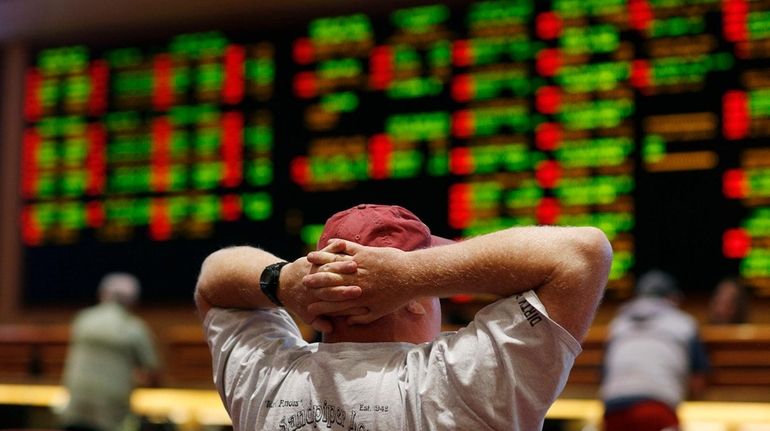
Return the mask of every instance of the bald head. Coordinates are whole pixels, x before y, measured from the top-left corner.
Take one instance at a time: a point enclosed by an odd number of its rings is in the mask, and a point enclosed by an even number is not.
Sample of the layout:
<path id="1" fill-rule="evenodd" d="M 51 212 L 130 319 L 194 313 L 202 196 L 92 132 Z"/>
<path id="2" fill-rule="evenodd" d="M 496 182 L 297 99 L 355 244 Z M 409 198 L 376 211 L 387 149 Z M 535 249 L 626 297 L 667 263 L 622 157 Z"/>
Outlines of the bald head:
<path id="1" fill-rule="evenodd" d="M 138 301 L 140 293 L 140 283 L 136 277 L 127 273 L 119 273 L 117 272 L 108 274 L 103 277 L 98 288 L 99 298 L 101 302 L 111 302 L 120 304 L 126 306 L 133 306 Z"/>

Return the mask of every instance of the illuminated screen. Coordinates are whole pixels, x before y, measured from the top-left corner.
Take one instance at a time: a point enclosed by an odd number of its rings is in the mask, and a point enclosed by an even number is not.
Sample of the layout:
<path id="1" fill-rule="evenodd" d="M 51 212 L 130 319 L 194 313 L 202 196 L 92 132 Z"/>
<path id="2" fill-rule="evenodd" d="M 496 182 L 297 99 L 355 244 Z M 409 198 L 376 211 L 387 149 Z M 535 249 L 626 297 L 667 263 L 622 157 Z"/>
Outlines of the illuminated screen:
<path id="1" fill-rule="evenodd" d="M 361 202 L 402 204 L 416 212 L 437 234 L 459 239 L 511 226 L 542 224 L 598 226 L 610 237 L 615 253 L 608 289 L 618 296 L 628 295 L 638 272 L 655 266 L 674 272 L 686 290 L 708 292 L 721 276 L 740 274 L 759 293 L 770 293 L 770 148 L 764 143 L 770 133 L 770 8 L 744 0 L 509 0 L 474 2 L 458 8 L 438 4 L 401 9 L 374 16 L 362 14 L 309 18 L 304 25 L 277 36 L 234 36 L 224 30 L 183 34 L 150 44 L 108 46 L 78 45 L 39 50 L 27 71 L 22 170 L 22 234 L 25 246 L 25 299 L 31 303 L 89 299 L 99 277 L 108 270 L 130 270 L 142 278 L 145 298 L 188 301 L 202 260 L 210 252 L 229 244 L 253 244 L 292 260 L 313 248 L 328 215 Z"/>

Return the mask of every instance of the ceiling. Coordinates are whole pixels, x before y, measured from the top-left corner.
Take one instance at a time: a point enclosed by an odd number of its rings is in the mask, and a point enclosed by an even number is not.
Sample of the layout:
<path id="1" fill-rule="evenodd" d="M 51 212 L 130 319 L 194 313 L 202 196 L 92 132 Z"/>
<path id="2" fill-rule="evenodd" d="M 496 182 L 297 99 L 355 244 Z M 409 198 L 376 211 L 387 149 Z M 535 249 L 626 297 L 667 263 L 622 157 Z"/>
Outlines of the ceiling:
<path id="1" fill-rule="evenodd" d="M 123 39 L 128 32 L 147 37 L 169 34 L 174 32 L 222 27 L 268 31 L 291 25 L 297 25 L 307 21 L 309 17 L 320 15 L 353 13 L 362 11 L 375 13 L 406 5 L 438 3 L 419 0 L 204 0 L 0 0 L 0 44 L 12 41 L 20 41 L 35 44 L 66 43 L 84 43 L 109 40 L 119 34 Z M 462 3 L 458 0 L 451 3 Z"/>

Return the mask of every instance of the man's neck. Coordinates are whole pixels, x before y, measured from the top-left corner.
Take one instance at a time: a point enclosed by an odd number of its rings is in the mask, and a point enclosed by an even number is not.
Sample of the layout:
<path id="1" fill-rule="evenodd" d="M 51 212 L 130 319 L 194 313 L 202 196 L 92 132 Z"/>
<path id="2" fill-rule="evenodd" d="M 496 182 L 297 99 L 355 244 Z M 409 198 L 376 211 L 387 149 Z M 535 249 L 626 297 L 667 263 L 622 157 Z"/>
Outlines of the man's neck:
<path id="1" fill-rule="evenodd" d="M 438 334 L 428 323 L 425 315 L 419 316 L 411 315 L 401 309 L 400 311 L 381 318 L 369 324 L 363 325 L 347 325 L 345 317 L 331 318 L 333 332 L 325 334 L 322 341 L 328 343 L 351 342 L 365 343 L 386 342 L 404 342 L 418 344 L 430 341 Z"/>

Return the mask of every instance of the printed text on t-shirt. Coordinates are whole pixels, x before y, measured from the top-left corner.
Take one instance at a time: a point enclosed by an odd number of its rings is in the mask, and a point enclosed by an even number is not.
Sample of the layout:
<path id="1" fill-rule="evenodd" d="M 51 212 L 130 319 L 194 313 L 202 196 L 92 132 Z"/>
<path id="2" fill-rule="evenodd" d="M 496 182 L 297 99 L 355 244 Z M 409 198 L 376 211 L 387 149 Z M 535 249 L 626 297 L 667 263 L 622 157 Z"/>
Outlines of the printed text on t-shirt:
<path id="1" fill-rule="evenodd" d="M 516 295 L 516 299 L 526 319 L 533 328 L 535 326 L 542 321 L 542 317 L 539 311 L 526 300 L 523 295 Z"/>
<path id="2" fill-rule="evenodd" d="M 369 431 L 365 424 L 360 423 L 360 418 L 356 418 L 358 412 L 389 413 L 390 409 L 388 405 L 374 405 L 359 403 L 355 408 L 343 408 L 324 401 L 323 404 L 312 404 L 308 407 L 295 410 L 292 414 L 282 416 L 278 425 L 279 431 L 295 431 L 310 426 L 315 429 L 322 428 L 349 431 Z M 278 400 L 265 400 L 265 407 L 269 409 L 284 407 L 300 407 L 304 404 L 303 400 Z"/>

